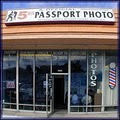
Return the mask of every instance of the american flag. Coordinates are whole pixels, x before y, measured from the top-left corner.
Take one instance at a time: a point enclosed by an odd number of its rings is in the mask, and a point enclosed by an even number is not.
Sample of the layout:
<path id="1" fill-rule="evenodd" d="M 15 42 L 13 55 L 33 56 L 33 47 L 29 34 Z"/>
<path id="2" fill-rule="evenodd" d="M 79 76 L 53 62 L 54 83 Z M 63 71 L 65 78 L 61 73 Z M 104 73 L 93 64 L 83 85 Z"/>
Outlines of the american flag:
<path id="1" fill-rule="evenodd" d="M 114 62 L 112 62 L 111 64 L 110 62 L 109 75 L 109 87 L 113 89 L 116 85 L 116 66 Z"/>

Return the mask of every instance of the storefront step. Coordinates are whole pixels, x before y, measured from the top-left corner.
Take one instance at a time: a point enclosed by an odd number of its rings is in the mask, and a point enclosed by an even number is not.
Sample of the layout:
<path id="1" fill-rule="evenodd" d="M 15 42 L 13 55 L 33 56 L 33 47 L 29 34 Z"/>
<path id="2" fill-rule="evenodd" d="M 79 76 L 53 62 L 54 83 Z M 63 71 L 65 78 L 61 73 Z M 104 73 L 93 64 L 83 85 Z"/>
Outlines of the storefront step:
<path id="1" fill-rule="evenodd" d="M 118 116 L 117 112 L 113 112 L 109 113 L 105 112 L 107 113 L 85 113 L 81 114 L 75 113 L 71 114 L 67 114 L 66 111 L 61 111 L 57 112 L 54 112 L 51 116 L 50 114 L 49 118 L 117 118 Z M 16 111 L 10 111 L 4 110 L 3 112 L 3 116 L 1 117 L 6 118 L 47 118 L 47 114 L 45 113 L 38 113 L 30 112 Z"/>
<path id="2" fill-rule="evenodd" d="M 33 112 L 19 111 L 13 111 L 3 110 L 3 117 L 5 116 L 9 116 L 13 117 L 11 116 L 15 117 L 13 116 L 24 118 L 22 117 L 27 118 L 32 118 L 39 117 L 46 118 L 47 116 L 47 114 L 45 113 L 41 113 L 35 112 L 37 113 Z"/>

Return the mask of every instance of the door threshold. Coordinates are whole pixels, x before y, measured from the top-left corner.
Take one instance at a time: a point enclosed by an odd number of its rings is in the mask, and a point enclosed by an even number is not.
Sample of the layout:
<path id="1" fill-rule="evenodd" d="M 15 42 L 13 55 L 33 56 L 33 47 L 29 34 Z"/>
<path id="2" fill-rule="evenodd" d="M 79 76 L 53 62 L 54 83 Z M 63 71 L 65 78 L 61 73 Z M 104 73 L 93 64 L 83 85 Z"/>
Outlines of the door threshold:
<path id="1" fill-rule="evenodd" d="M 67 109 L 55 109 L 54 112 L 56 114 L 64 114 L 65 113 L 66 114 L 68 112 Z"/>

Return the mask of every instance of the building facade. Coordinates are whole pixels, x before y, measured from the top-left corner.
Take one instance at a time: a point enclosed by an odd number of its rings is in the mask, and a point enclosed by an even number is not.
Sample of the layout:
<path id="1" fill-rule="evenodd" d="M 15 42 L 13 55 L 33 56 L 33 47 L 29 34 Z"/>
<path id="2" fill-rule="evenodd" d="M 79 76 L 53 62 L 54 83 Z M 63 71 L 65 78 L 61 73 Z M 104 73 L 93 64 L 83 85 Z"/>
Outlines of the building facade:
<path id="1" fill-rule="evenodd" d="M 2 56 L 3 54 L 2 87 L 2 101 L 3 111 L 27 111 L 44 113 L 48 115 L 55 112 L 57 110 L 63 109 L 67 111 L 68 114 L 80 113 L 83 114 L 83 113 L 110 112 L 117 111 L 118 103 L 118 36 L 118 14 L 117 10 L 114 10 L 115 22 L 109 25 L 109 22 L 103 23 L 93 21 L 89 23 L 83 23 L 75 22 L 69 23 L 68 21 L 62 22 L 51 22 L 47 21 L 42 23 L 32 24 L 32 22 L 28 24 L 24 23 L 10 24 L 10 25 L 5 22 L 7 11 L 2 12 L 2 45 L 3 49 Z M 22 15 L 18 17 L 24 17 L 24 13 Z M 62 14 L 66 17 L 67 13 Z M 39 12 L 37 15 L 42 16 Z M 111 17 L 111 13 L 107 15 Z"/>

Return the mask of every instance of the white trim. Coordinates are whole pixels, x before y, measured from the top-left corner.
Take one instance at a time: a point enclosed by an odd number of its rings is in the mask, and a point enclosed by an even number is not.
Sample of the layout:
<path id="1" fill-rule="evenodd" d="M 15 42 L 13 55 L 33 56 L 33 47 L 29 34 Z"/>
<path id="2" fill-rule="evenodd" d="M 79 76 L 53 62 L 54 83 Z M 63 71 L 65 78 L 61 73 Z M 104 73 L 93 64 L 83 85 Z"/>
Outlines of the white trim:
<path id="1" fill-rule="evenodd" d="M 103 111 L 99 112 L 70 112 L 70 114 L 82 114 L 80 115 L 87 114 L 97 114 L 95 113 L 99 114 L 98 113 L 100 114 L 107 113 L 111 114 L 109 113 L 115 113 L 119 111 L 107 111 L 101 112 Z"/>
<path id="2" fill-rule="evenodd" d="M 17 105 L 17 103 L 9 103 L 5 102 L 1 104 L 8 104 Z"/>
<path id="3" fill-rule="evenodd" d="M 3 111 L 6 111 L 4 110 L 9 111 L 17 111 L 17 109 L 13 109 L 3 108 Z"/>
<path id="4" fill-rule="evenodd" d="M 35 80 L 35 74 L 36 76 L 35 72 L 36 74 L 35 70 L 35 66 L 36 60 L 35 52 L 34 50 L 33 63 L 33 110 L 35 113 L 35 105 L 34 107 L 35 103 L 35 89 L 36 91 L 35 87 L 36 89 Z"/>
<path id="5" fill-rule="evenodd" d="M 18 106 L 19 102 L 19 52 L 17 50 L 17 55 L 16 68 L 16 98 L 17 110 L 19 110 L 19 104 Z"/>
<path id="6" fill-rule="evenodd" d="M 50 54 L 51 52 L 50 61 L 50 73 L 52 76 L 52 49 L 51 51 Z"/>
<path id="7" fill-rule="evenodd" d="M 88 64 L 89 60 L 89 54 L 88 53 L 90 52 L 86 51 L 87 63 L 87 87 L 86 85 L 87 89 L 86 87 L 87 92 L 86 90 L 87 94 L 87 99 L 86 110 L 86 114 L 88 111 L 88 107 L 87 109 L 88 101 L 88 90 L 89 78 L 89 73 L 88 75 L 89 71 L 89 62 Z"/>
<path id="8" fill-rule="evenodd" d="M 104 93 L 105 89 L 105 52 L 104 50 L 102 55 L 103 57 L 102 61 L 103 59 L 102 64 L 102 72 L 103 70 L 102 75 L 102 106 L 103 106 L 101 110 L 103 113 L 104 109 L 104 99 L 105 93 L 104 95 L 105 91 Z"/>
<path id="9" fill-rule="evenodd" d="M 51 73 L 51 75 L 68 75 L 68 73 Z"/>
<path id="10" fill-rule="evenodd" d="M 54 76 L 52 76 L 52 112 L 54 112 Z"/>
<path id="11" fill-rule="evenodd" d="M 91 106 L 93 105 L 87 105 L 79 106 L 75 105 L 77 106 L 73 105 L 75 106 L 69 106 L 72 107 L 104 107 L 100 105 Z"/>
<path id="12" fill-rule="evenodd" d="M 69 49 L 68 62 L 68 107 L 67 105 L 68 109 L 68 114 L 70 114 L 70 98 L 71 84 L 71 62 L 70 55 L 70 51 Z"/>
<path id="13" fill-rule="evenodd" d="M 48 74 L 46 74 L 46 114 L 48 118 Z"/>

